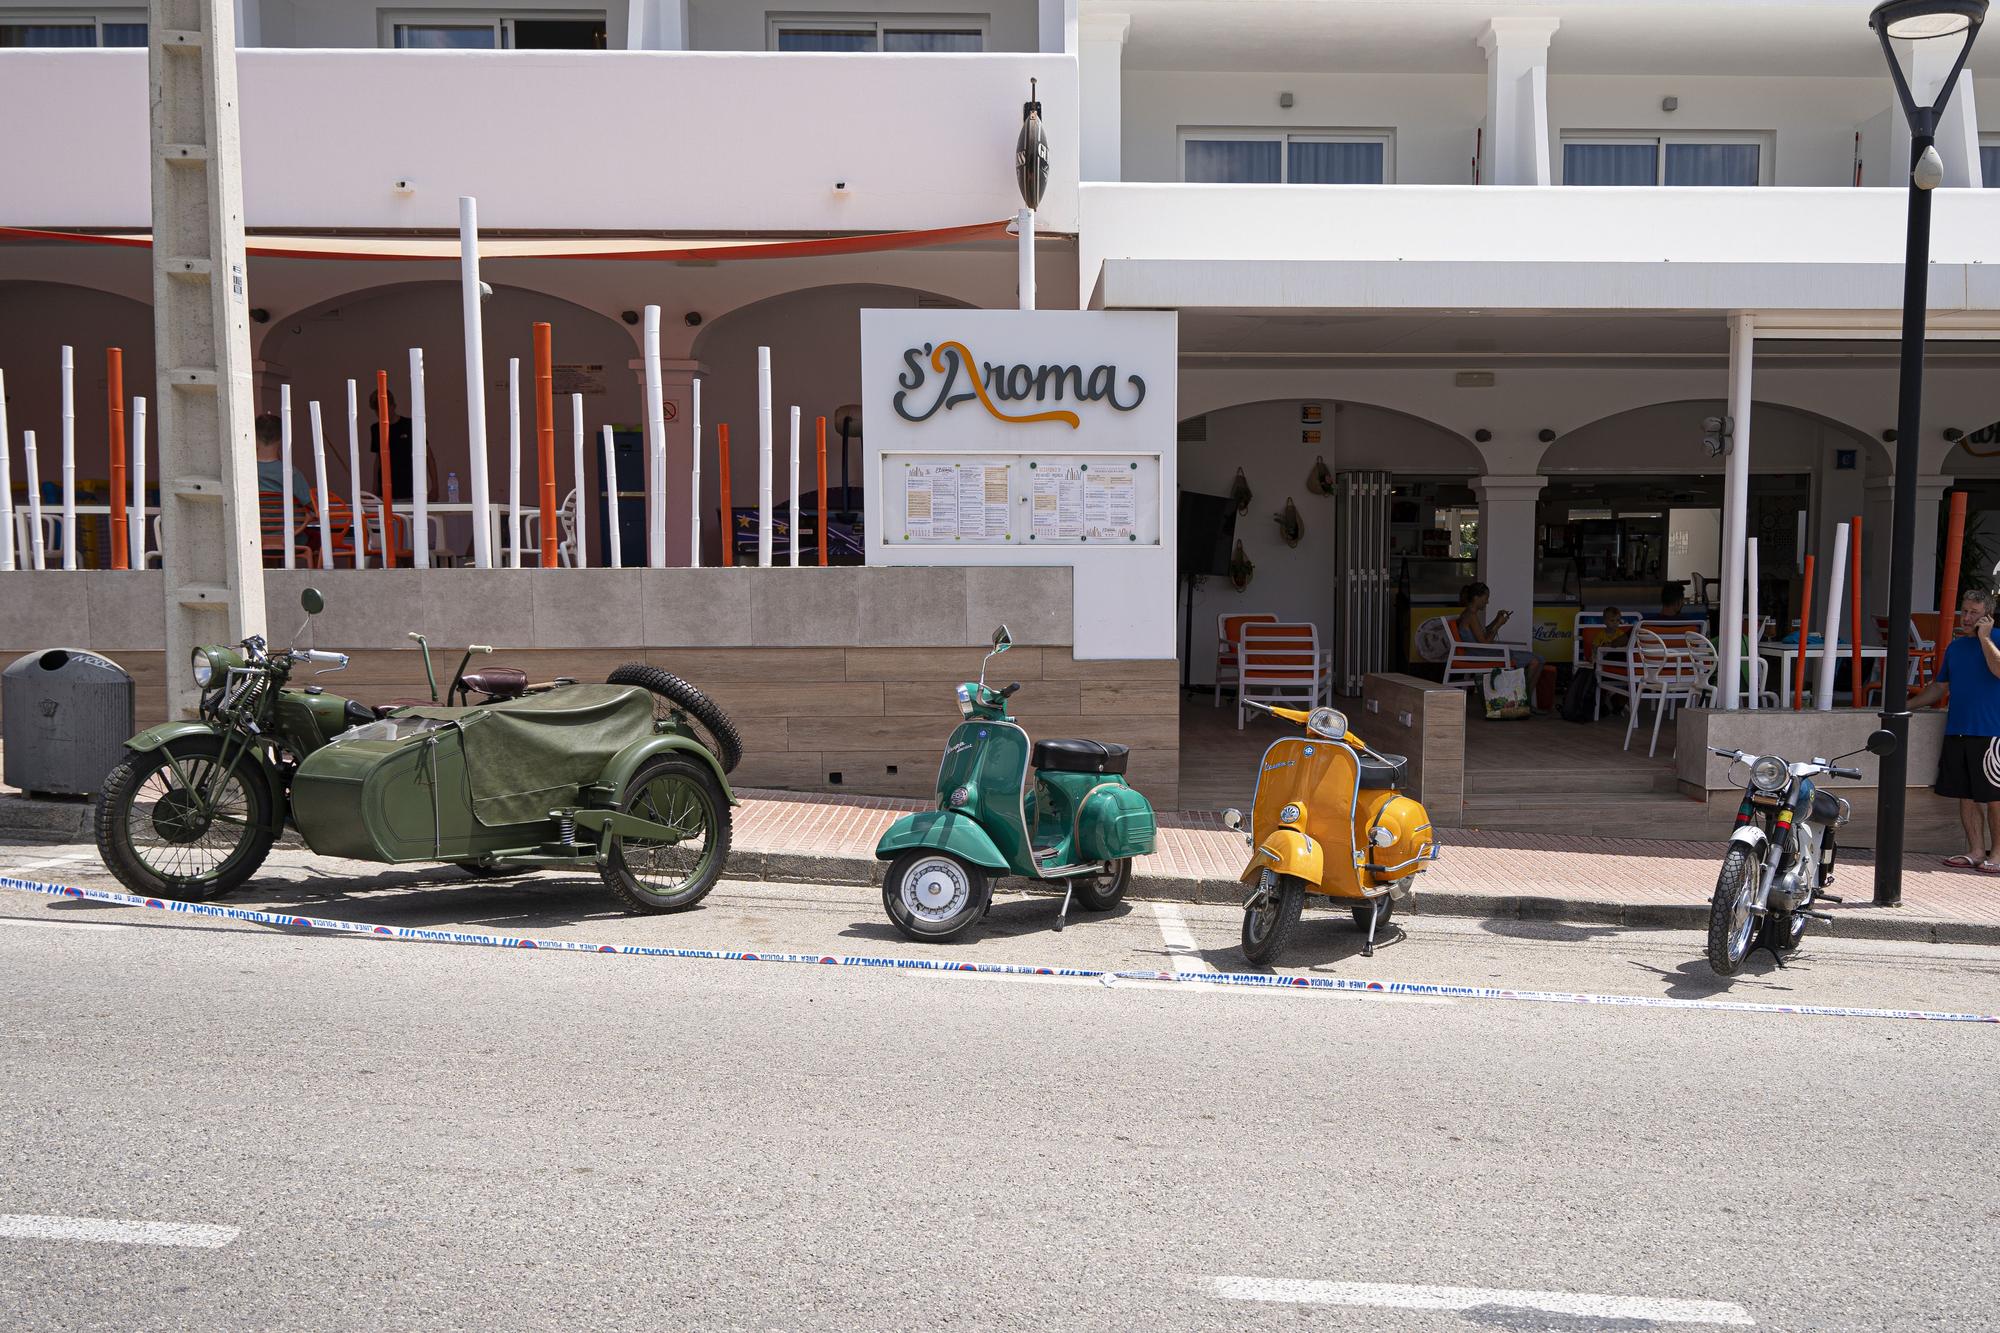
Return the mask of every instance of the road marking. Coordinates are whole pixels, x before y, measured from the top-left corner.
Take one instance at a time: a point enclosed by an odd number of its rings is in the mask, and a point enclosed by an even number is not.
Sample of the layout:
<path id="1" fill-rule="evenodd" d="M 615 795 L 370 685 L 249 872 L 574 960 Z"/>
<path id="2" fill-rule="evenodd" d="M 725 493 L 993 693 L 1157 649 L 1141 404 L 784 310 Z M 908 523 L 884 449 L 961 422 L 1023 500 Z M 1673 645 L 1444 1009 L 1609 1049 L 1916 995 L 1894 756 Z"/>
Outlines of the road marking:
<path id="1" fill-rule="evenodd" d="M 0 917 L 0 926 L 12 926 L 34 928 L 76 929 L 83 930 L 122 930 L 130 927 L 122 924 L 114 923 Z"/>
<path id="2" fill-rule="evenodd" d="M 0 1215 L 0 1237 L 11 1238 L 216 1249 L 228 1246 L 240 1233 L 239 1228 L 200 1224 L 169 1223 L 50 1215 Z"/>
<path id="3" fill-rule="evenodd" d="M 1214 970 L 1199 954 L 1199 948 L 1188 922 L 1178 906 L 1170 902 L 1154 901 L 1151 905 L 1160 934 L 1176 974 L 1207 973 Z"/>
<path id="4" fill-rule="evenodd" d="M 1742 1306 L 1730 1302 L 1626 1297 L 1566 1292 L 1254 1278 L 1239 1275 L 1206 1278 L 1210 1293 L 1225 1299 L 1382 1308 L 1459 1311 L 1500 1308 L 1527 1310 L 1600 1320 L 1623 1319 L 1652 1322 L 1753 1326 L 1755 1321 Z"/>

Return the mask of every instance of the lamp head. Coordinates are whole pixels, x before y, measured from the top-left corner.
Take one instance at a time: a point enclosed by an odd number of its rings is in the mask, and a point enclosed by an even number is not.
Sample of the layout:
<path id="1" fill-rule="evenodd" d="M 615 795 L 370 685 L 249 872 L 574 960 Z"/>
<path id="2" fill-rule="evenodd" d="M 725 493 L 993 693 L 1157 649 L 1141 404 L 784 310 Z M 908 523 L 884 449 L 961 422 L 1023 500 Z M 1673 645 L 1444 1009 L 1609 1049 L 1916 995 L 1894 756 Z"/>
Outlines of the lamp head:
<path id="1" fill-rule="evenodd" d="M 1870 14 L 1869 25 L 1878 35 L 1900 102 L 1914 135 L 1927 138 L 1932 136 L 1986 14 L 1989 0 L 1883 0 Z M 1910 43 L 1938 39 L 1959 44 L 1955 61 L 1932 105 L 1917 105 L 1891 41 Z"/>

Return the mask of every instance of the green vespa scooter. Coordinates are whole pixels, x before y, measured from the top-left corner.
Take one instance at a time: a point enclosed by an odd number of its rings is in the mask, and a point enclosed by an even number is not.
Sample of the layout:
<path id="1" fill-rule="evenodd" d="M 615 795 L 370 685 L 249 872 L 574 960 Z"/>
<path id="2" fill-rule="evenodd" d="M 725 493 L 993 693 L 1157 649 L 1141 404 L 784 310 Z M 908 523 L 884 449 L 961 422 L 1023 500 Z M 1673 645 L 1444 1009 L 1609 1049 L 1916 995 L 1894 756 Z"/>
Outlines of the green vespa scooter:
<path id="1" fill-rule="evenodd" d="M 906 938 L 947 941 L 975 927 L 990 905 L 993 878 L 1008 875 L 1042 881 L 1064 881 L 1067 887 L 1056 929 L 1060 930 L 1073 900 L 1088 910 L 1107 911 L 1121 899 L 1130 881 L 1133 858 L 1154 851 L 1155 815 L 1145 797 L 1125 782 L 1128 748 L 1078 738 L 1035 742 L 1009 714 L 1007 700 L 1021 688 L 1018 682 L 996 690 L 985 683 L 986 663 L 1012 645 L 1004 624 L 995 633 L 979 679 L 956 687 L 962 718 L 945 748 L 936 785 L 938 808 L 905 816 L 887 830 L 875 853 L 889 862 L 882 896 L 889 919 Z M 1030 764 L 1035 770 L 1032 788 L 1025 786 Z"/>

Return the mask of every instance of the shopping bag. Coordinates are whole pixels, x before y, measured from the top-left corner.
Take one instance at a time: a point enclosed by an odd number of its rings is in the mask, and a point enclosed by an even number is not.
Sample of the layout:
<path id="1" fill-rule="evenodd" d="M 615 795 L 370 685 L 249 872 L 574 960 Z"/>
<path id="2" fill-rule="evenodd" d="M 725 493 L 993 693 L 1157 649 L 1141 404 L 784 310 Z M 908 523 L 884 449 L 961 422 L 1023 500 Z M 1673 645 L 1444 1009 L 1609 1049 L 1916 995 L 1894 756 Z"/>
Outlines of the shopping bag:
<path id="1" fill-rule="evenodd" d="M 1527 718 L 1530 714 L 1524 668 L 1494 668 L 1482 682 L 1487 719 Z"/>

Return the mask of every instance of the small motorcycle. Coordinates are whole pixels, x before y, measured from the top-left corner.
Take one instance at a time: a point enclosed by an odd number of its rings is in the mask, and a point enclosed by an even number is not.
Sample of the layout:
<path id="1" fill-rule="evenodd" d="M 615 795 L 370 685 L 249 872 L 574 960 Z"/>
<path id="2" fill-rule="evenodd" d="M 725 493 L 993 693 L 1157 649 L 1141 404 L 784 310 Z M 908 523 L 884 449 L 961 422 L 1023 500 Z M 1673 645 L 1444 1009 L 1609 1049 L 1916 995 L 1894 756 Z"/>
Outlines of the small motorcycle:
<path id="1" fill-rule="evenodd" d="M 1254 850 L 1240 879 L 1254 886 L 1245 904 L 1241 949 L 1252 964 L 1274 963 L 1297 927 L 1307 893 L 1321 895 L 1348 907 L 1357 926 L 1367 932 L 1362 956 L 1372 957 L 1379 929 L 1390 920 L 1396 903 L 1411 899 L 1415 877 L 1439 856 L 1430 818 L 1420 801 L 1401 794 L 1405 758 L 1374 752 L 1348 729 L 1346 716 L 1333 708 L 1298 710 L 1253 703 L 1249 706 L 1305 727 L 1308 735 L 1280 737 L 1264 753 L 1253 801 L 1249 842 Z M 1241 829 L 1244 817 L 1233 808 L 1222 815 L 1226 827 Z"/>
<path id="2" fill-rule="evenodd" d="M 1812 779 L 1823 775 L 1860 780 L 1862 771 L 1838 763 L 1858 753 L 1791 763 L 1776 755 L 1761 756 L 1710 746 L 1713 754 L 1748 766 L 1746 786 L 1712 899 L 1707 945 L 1709 963 L 1717 976 L 1734 976 L 1754 947 L 1768 948 L 1778 965 L 1801 943 L 1809 920 L 1832 922 L 1831 914 L 1813 908 L 1816 901 L 1839 903 L 1844 900 L 1826 891 L 1833 883 L 1836 854 L 1835 829 L 1849 820 L 1849 802 L 1817 787 Z M 1894 734 L 1885 729 L 1872 733 L 1863 749 L 1877 757 L 1893 752 L 1897 743 Z"/>
<path id="3" fill-rule="evenodd" d="M 453 693 L 483 693 L 493 701 L 472 706 L 392 705 L 377 709 L 291 678 L 303 664 L 344 669 L 346 654 L 297 647 L 274 651 L 255 635 L 237 645 L 197 647 L 190 668 L 201 695 L 198 718 L 165 723 L 135 735 L 102 786 L 94 813 L 97 845 L 108 868 L 135 895 L 191 901 L 213 899 L 254 876 L 288 822 L 316 854 L 381 863 L 446 862 L 478 875 L 547 867 L 593 867 L 631 910 L 660 913 L 694 905 L 713 887 L 728 859 L 733 800 L 720 761 L 682 717 L 689 697 L 733 740 L 729 719 L 690 686 L 652 666 L 622 666 L 605 685 L 557 685 L 516 696 L 512 676 L 480 682 L 460 666 Z M 325 603 L 310 587 L 301 598 L 309 623 Z"/>
<path id="4" fill-rule="evenodd" d="M 985 684 L 986 663 L 1012 646 L 1004 624 L 995 633 L 978 681 L 956 687 L 962 722 L 952 733 L 942 759 L 936 785 L 938 808 L 904 816 L 888 829 L 875 849 L 878 858 L 889 861 L 883 888 L 884 909 L 901 934 L 913 940 L 947 940 L 965 933 L 981 919 L 990 905 L 993 877 L 1005 875 L 1067 884 L 1057 929 L 1061 929 L 1072 901 L 1093 912 L 1108 910 L 1120 901 L 1130 881 L 1133 858 L 1154 851 L 1155 814 L 1145 797 L 1125 782 L 1128 747 L 1078 739 L 1030 741 L 1028 734 L 1009 714 L 1007 700 L 1021 688 L 1018 682 L 996 690 Z M 1032 787 L 1024 788 L 1031 763 L 1035 773 Z"/>

